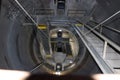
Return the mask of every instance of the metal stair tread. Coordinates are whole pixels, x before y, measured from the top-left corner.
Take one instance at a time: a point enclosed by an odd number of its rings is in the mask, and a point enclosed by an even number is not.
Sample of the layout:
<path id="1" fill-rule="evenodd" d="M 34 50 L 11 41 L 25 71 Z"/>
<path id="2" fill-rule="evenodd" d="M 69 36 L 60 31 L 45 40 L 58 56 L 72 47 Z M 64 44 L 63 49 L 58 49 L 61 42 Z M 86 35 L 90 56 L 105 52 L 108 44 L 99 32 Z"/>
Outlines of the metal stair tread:
<path id="1" fill-rule="evenodd" d="M 118 67 L 120 67 L 120 59 L 118 60 L 106 60 L 113 68 Z"/>
<path id="2" fill-rule="evenodd" d="M 84 37 L 82 37 L 87 39 L 85 40 L 88 45 L 89 48 L 87 49 L 91 49 L 90 52 L 92 52 L 92 49 L 94 54 L 91 55 L 95 56 L 95 54 L 100 56 L 99 57 L 101 56 L 102 60 L 104 60 L 107 66 L 109 66 L 108 69 L 112 69 L 110 70 L 111 72 L 111 74 L 113 70 L 113 73 L 117 73 L 115 72 L 120 73 L 120 69 L 118 72 L 118 70 L 114 71 L 114 68 L 118 68 L 119 70 L 120 66 L 120 56 L 112 47 L 107 44 L 107 50 L 103 47 L 105 47 L 104 43 L 105 45 L 104 38 L 103 40 L 101 39 L 93 33 L 89 32 L 91 33 L 85 34 L 90 31 L 86 29 L 85 28 L 84 32 L 85 33 L 81 32 L 82 33 Z M 103 56 L 104 48 L 106 50 L 104 55 Z"/>
<path id="3" fill-rule="evenodd" d="M 119 60 L 120 59 L 120 55 L 115 52 L 116 53 L 106 53 L 106 59 L 108 59 L 111 60 L 109 59 L 114 60 Z"/>

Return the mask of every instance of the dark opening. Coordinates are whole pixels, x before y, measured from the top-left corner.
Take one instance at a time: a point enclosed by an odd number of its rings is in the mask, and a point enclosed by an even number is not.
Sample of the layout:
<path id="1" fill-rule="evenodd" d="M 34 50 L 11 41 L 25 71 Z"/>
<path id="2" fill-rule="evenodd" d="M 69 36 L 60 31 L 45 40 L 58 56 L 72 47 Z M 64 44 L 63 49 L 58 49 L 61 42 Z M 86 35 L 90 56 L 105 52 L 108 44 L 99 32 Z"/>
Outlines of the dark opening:
<path id="1" fill-rule="evenodd" d="M 61 47 L 63 47 L 63 43 L 62 42 L 58 42 L 57 45 L 57 52 L 63 52 L 63 48 Z"/>
<path id="2" fill-rule="evenodd" d="M 60 9 L 65 9 L 65 0 L 58 0 L 57 8 Z"/>
<path id="3" fill-rule="evenodd" d="M 57 37 L 62 37 L 62 32 L 58 32 L 57 35 Z"/>

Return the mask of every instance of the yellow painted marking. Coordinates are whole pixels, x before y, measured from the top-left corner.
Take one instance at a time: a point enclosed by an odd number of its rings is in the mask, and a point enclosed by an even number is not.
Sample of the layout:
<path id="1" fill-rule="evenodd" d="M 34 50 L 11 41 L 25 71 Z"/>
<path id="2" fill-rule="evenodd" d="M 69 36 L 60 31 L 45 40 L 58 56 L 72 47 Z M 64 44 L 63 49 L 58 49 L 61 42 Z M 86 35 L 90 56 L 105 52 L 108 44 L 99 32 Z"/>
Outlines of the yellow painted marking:
<path id="1" fill-rule="evenodd" d="M 83 26 L 83 24 L 75 24 L 75 26 L 79 27 Z"/>
<path id="2" fill-rule="evenodd" d="M 51 55 L 46 55 L 46 58 L 51 58 L 53 56 Z"/>
<path id="3" fill-rule="evenodd" d="M 44 30 L 48 28 L 47 27 L 45 24 L 39 24 L 38 27 L 38 29 Z"/>

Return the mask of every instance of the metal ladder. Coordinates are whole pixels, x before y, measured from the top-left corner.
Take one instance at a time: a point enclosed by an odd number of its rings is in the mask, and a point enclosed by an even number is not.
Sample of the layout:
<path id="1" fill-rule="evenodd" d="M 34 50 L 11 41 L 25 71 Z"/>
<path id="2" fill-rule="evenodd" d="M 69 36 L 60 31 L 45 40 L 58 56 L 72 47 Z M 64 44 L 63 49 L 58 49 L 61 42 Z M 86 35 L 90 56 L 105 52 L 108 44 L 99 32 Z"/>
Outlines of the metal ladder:
<path id="1" fill-rule="evenodd" d="M 104 73 L 120 73 L 120 47 L 107 38 L 91 28 L 87 25 L 78 26 L 74 25 L 75 26 L 74 28 L 81 38 L 85 45 L 88 49 L 91 54 L 102 71 Z M 85 33 L 89 32 L 90 31 L 88 30 L 93 30 L 88 34 Z"/>

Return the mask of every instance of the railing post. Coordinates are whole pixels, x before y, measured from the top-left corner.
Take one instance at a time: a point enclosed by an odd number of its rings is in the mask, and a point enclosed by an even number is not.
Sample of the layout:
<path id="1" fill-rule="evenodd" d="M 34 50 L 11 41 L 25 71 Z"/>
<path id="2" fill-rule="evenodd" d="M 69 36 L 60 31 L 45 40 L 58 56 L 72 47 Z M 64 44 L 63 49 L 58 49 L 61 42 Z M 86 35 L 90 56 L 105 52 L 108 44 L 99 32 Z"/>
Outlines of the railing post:
<path id="1" fill-rule="evenodd" d="M 107 43 L 108 45 L 107 41 L 105 41 L 103 51 L 103 57 L 105 60 L 107 48 Z"/>

